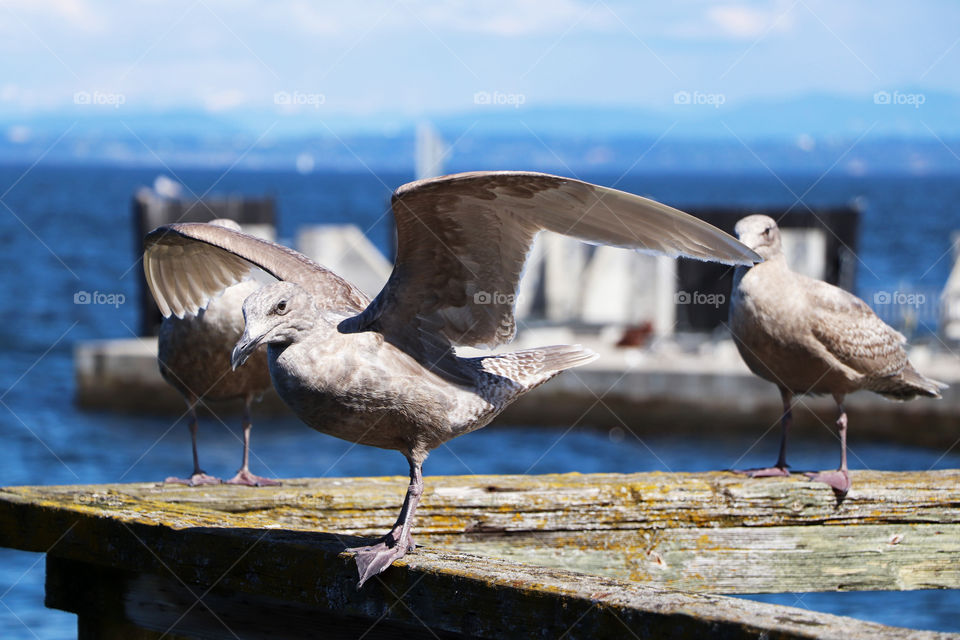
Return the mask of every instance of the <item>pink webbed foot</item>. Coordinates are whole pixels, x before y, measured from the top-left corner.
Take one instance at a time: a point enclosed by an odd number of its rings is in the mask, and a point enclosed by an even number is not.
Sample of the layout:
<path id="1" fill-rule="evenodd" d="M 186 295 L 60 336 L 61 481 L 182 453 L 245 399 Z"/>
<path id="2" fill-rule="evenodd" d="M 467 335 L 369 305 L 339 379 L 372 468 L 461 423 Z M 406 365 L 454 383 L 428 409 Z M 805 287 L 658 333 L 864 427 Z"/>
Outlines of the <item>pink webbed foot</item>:
<path id="1" fill-rule="evenodd" d="M 848 474 L 846 470 L 835 470 L 833 471 L 827 471 L 804 474 L 812 481 L 824 483 L 831 487 L 838 498 L 844 498 L 852 485 Z"/>
<path id="2" fill-rule="evenodd" d="M 169 477 L 164 480 L 164 484 L 181 484 L 189 486 L 214 485 L 221 484 L 222 481 L 218 478 L 207 474 L 201 471 L 193 474 L 190 478 L 186 479 L 175 477 Z"/>
<path id="3" fill-rule="evenodd" d="M 254 474 L 247 470 L 241 470 L 232 478 L 226 481 L 227 484 L 251 486 L 281 486 L 281 481 L 263 477 Z"/>

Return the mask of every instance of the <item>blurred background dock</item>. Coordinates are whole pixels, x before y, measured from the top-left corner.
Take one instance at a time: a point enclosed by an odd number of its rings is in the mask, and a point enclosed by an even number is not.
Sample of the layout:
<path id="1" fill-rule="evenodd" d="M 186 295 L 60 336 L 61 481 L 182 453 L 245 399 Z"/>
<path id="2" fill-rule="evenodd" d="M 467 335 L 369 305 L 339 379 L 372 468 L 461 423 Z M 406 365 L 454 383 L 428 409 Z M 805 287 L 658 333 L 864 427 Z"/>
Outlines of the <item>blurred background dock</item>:
<path id="1" fill-rule="evenodd" d="M 733 269 L 721 265 L 643 255 L 610 247 L 595 247 L 556 235 L 543 234 L 533 249 L 517 301 L 519 338 L 505 350 L 549 344 L 583 344 L 602 355 L 593 363 L 557 378 L 509 408 L 500 422 L 546 426 L 577 422 L 606 431 L 614 428 L 646 436 L 668 424 L 674 434 L 743 431 L 746 435 L 774 422 L 781 406 L 775 388 L 748 371 L 725 328 Z M 956 416 L 960 415 L 960 363 L 948 347 L 950 294 L 946 288 L 921 305 L 885 300 L 879 293 L 870 301 L 886 321 L 913 335 L 921 326 L 929 332 L 910 351 L 911 360 L 928 375 L 951 385 L 940 402 L 895 403 L 869 393 L 853 395 L 848 404 L 857 417 L 856 439 L 949 448 L 960 437 Z M 160 377 L 156 364 L 156 334 L 160 316 L 138 269 L 142 337 L 75 343 L 74 352 L 76 403 L 84 409 L 174 415 L 182 413 L 182 398 Z M 781 220 L 786 255 L 795 271 L 855 290 L 861 212 L 855 200 L 850 205 L 796 212 L 760 207 L 694 208 L 690 212 L 731 233 L 737 220 L 751 213 L 764 213 Z M 136 193 L 132 214 L 138 233 L 172 221 L 201 221 L 234 216 L 248 232 L 269 239 L 276 239 L 276 213 L 272 198 L 246 199 L 239 197 L 191 201 L 177 198 L 183 188 L 161 175 L 152 189 L 142 188 Z M 373 298 L 391 273 L 392 257 L 383 254 L 355 224 L 306 225 L 296 230 L 294 247 L 359 286 Z M 832 424 L 835 408 L 830 398 L 801 398 L 796 416 L 801 429 Z M 257 411 L 260 416 L 291 414 L 271 388 Z M 429 162 L 418 144 L 419 163 L 441 170 L 440 160 Z M 431 149 L 443 144 L 431 138 L 420 143 Z M 939 318 L 945 319 L 943 331 L 932 329 Z M 240 402 L 219 411 L 238 410 Z"/>

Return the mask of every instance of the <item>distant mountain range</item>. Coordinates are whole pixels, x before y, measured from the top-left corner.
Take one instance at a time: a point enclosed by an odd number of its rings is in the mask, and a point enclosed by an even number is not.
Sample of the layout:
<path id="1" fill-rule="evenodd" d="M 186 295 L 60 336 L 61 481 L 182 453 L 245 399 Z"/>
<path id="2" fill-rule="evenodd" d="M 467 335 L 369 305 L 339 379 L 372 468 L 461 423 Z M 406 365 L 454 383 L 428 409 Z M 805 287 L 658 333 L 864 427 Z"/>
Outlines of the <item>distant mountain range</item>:
<path id="1" fill-rule="evenodd" d="M 702 171 L 822 171 L 829 167 L 850 173 L 905 172 L 920 173 L 960 171 L 960 95 L 891 89 L 860 97 L 813 95 L 779 101 L 730 105 L 723 95 L 681 90 L 667 108 L 569 106 L 537 108 L 518 95 L 481 92 L 474 96 L 475 108 L 460 113 L 436 114 L 427 118 L 452 147 L 445 166 L 450 170 L 502 167 L 581 170 Z M 282 104 L 276 111 L 232 110 L 219 113 L 183 110 L 157 112 L 137 111 L 124 104 L 80 104 L 65 109 L 35 114 L 0 112 L 0 163 L 31 163 L 43 154 L 46 161 L 64 163 L 117 163 L 156 166 L 241 166 L 252 168 L 315 170 L 407 169 L 413 164 L 414 128 L 422 117 L 387 114 L 357 115 L 327 112 L 323 104 L 307 104 L 293 110 Z"/>

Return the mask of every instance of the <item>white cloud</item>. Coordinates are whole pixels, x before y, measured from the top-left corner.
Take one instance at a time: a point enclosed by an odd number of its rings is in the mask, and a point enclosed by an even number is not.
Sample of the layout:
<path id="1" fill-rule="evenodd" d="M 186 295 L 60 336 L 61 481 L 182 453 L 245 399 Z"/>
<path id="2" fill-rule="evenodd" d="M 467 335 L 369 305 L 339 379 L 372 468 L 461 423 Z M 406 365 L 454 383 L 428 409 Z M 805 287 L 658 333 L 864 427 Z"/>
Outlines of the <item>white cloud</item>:
<path id="1" fill-rule="evenodd" d="M 208 112 L 220 112 L 235 108 L 244 104 L 247 102 L 247 97 L 244 92 L 237 89 L 225 89 L 207 92 L 202 98 L 204 107 Z"/>
<path id="2" fill-rule="evenodd" d="M 270 12 L 261 18 L 311 35 L 356 38 L 369 30 L 402 33 L 422 29 L 424 25 L 444 39 L 450 31 L 505 37 L 514 37 L 548 33 L 559 35 L 575 25 L 582 28 L 605 29 L 615 26 L 618 21 L 607 6 L 578 0 L 490 0 L 480 3 L 452 0 L 445 2 L 430 0 L 413 0 L 402 5 L 388 0 L 373 0 L 361 3 L 339 3 L 319 5 L 305 0 L 288 0 L 287 2 L 270 4 Z"/>
<path id="3" fill-rule="evenodd" d="M 0 87 L 0 102 L 18 102 L 23 91 L 16 85 L 8 83 Z"/>
<path id="4" fill-rule="evenodd" d="M 923 12 L 896 5 L 784 0 L 692 0 L 654 5 L 614 0 L 486 0 L 482 3 L 424 0 L 367 0 L 361 3 L 321 3 L 310 0 L 202 0 L 144 0 L 110 3 L 87 0 L 0 0 L 0 112 L 5 126 L 24 113 L 71 106 L 74 92 L 99 90 L 123 94 L 132 108 L 201 108 L 213 113 L 241 107 L 274 109 L 274 93 L 297 90 L 325 95 L 324 113 L 342 112 L 419 114 L 458 110 L 474 91 L 496 89 L 541 96 L 537 104 L 580 102 L 652 103 L 681 89 L 721 92 L 736 99 L 813 91 L 876 91 L 875 80 L 859 59 L 883 75 L 883 86 L 910 86 L 957 91 L 956 25 L 960 4 Z M 100 33 L 76 26 L 104 24 Z M 925 79 L 921 76 L 940 56 L 944 56 Z M 894 32 L 898 38 L 877 38 Z"/>
<path id="5" fill-rule="evenodd" d="M 25 88 L 11 83 L 6 83 L 0 87 L 0 107 L 5 107 L 14 111 L 22 110 L 26 110 L 37 107 L 41 104 L 40 98 L 34 90 Z"/>
<path id="6" fill-rule="evenodd" d="M 15 125 L 7 128 L 7 139 L 14 144 L 21 144 L 27 142 L 31 136 L 31 130 L 29 127 L 22 125 Z"/>
<path id="7" fill-rule="evenodd" d="M 740 5 L 724 5 L 709 8 L 706 15 L 712 26 L 719 29 L 726 36 L 742 39 L 753 39 L 759 37 L 770 30 L 785 30 L 793 26 L 789 8 L 777 7 L 770 9 L 762 9 Z"/>
<path id="8" fill-rule="evenodd" d="M 708 17 L 716 26 L 729 35 L 746 38 L 759 36 L 767 27 L 766 17 L 760 11 L 742 6 L 722 6 L 709 8 Z"/>
<path id="9" fill-rule="evenodd" d="M 74 28 L 94 32 L 102 31 L 106 25 L 105 12 L 94 9 L 84 0 L 9 0 L 3 3 L 17 15 L 28 13 L 40 18 L 55 18 L 70 25 Z"/>
<path id="10" fill-rule="evenodd" d="M 291 24 L 306 32 L 315 35 L 334 36 L 344 32 L 344 26 L 339 16 L 334 15 L 334 11 L 328 5 L 318 5 L 302 0 L 296 0 L 288 5 L 290 15 L 293 19 Z"/>
<path id="11" fill-rule="evenodd" d="M 505 37 L 525 36 L 553 32 L 558 36 L 574 26 L 604 30 L 615 25 L 618 21 L 608 10 L 598 9 L 597 5 L 573 0 L 499 0 L 491 2 L 429 2 L 421 5 L 420 10 L 426 22 L 432 27 L 443 30 L 447 29 Z"/>

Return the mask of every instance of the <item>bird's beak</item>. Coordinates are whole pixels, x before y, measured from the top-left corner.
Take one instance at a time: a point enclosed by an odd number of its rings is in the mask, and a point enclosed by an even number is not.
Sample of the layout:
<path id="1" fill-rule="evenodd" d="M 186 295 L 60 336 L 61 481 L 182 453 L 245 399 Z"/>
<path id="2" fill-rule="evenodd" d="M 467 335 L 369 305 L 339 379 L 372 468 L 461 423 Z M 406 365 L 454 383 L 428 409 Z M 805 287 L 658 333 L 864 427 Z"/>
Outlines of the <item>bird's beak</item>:
<path id="1" fill-rule="evenodd" d="M 259 346 L 264 336 L 251 337 L 248 331 L 245 331 L 234 347 L 231 354 L 231 364 L 233 371 L 243 365 L 256 348 Z"/>

